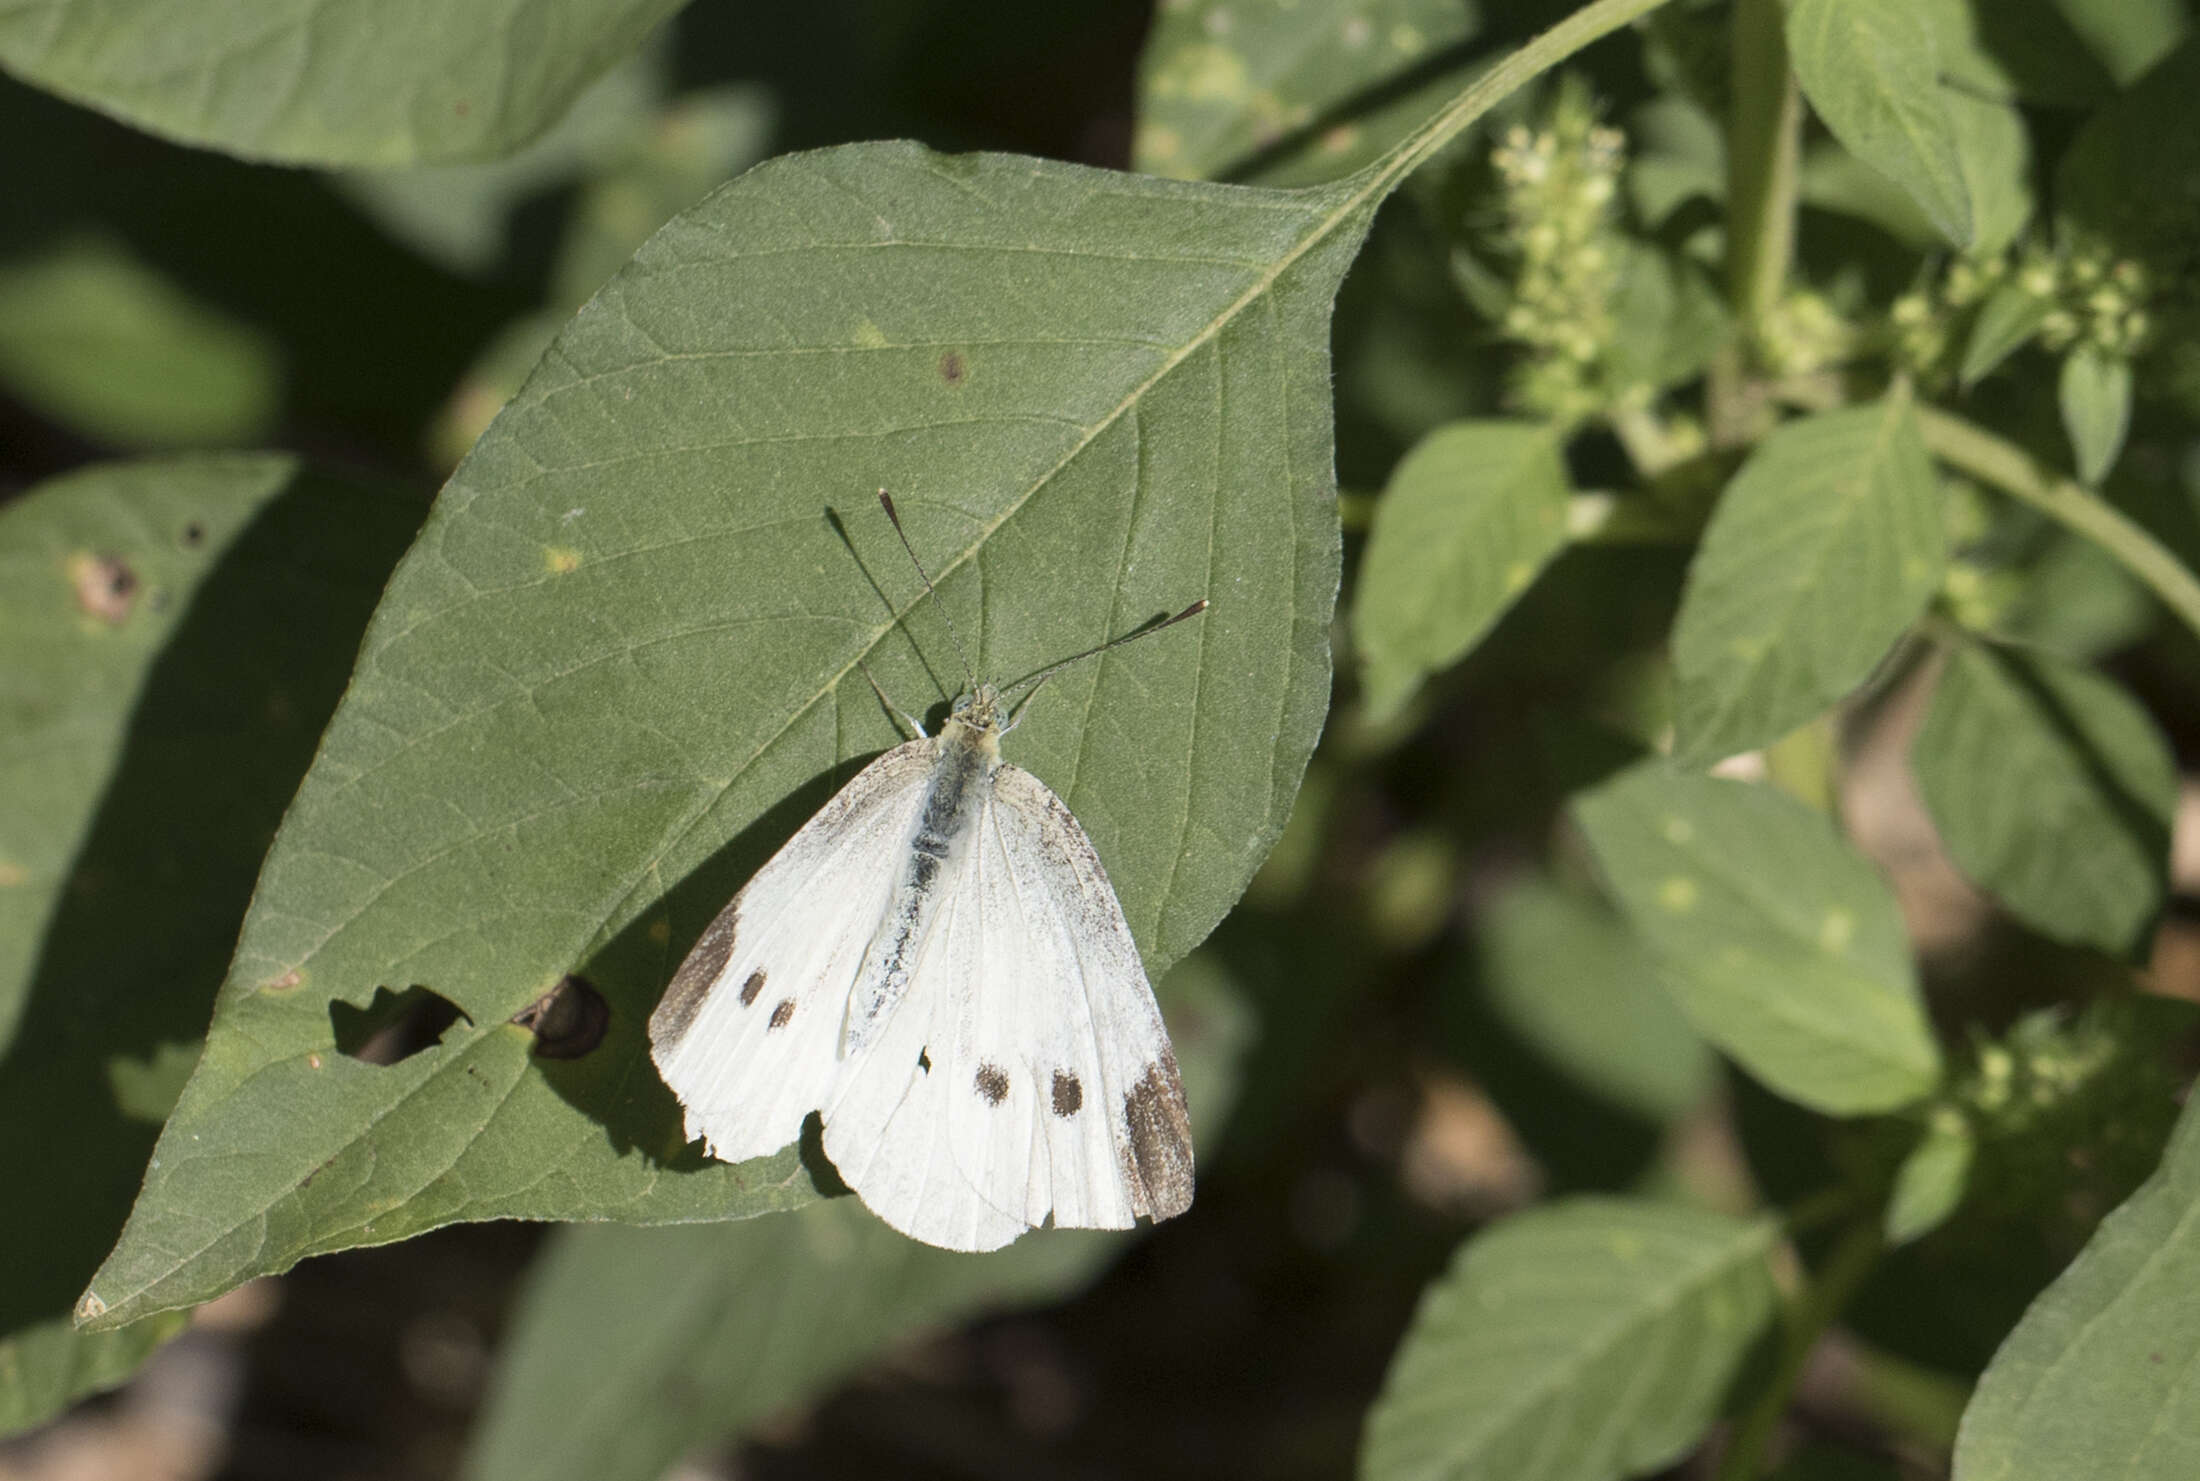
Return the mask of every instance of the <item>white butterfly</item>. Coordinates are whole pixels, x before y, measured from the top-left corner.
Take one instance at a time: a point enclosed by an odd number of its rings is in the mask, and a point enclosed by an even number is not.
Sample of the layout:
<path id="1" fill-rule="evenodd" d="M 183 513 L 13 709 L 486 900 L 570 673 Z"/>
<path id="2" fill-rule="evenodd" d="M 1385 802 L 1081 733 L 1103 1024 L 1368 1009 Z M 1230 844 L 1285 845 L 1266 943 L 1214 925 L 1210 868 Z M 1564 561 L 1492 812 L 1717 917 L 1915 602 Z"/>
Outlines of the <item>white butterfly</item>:
<path id="1" fill-rule="evenodd" d="M 886 752 L 857 775 L 755 874 L 693 946 L 650 1021 L 653 1059 L 684 1107 L 686 1134 L 727 1162 L 774 1153 L 794 1141 L 811 1110 L 822 1113 L 824 1149 L 847 1184 L 883 1221 L 915 1239 L 957 1251 L 995 1250 L 1051 1217 L 1057 1227 L 1121 1228 L 1182 1213 L 1193 1197 L 1192 1148 L 1178 1068 L 1135 943 L 1094 847 L 1066 806 L 1030 772 L 1000 760 L 1000 738 L 1018 722 L 992 684 L 975 684 L 941 729 Z M 1204 610 L 1205 601 L 1114 641 L 1141 636 Z M 1060 663 L 1024 681 L 1036 688 Z"/>

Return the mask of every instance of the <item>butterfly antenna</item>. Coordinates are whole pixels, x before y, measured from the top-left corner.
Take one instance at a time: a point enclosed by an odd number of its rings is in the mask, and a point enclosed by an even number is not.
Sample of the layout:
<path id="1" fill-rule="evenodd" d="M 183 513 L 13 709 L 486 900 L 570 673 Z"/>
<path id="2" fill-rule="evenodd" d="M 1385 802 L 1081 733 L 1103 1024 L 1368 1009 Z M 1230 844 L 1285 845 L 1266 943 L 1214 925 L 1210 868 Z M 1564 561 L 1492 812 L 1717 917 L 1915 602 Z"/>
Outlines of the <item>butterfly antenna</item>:
<path id="1" fill-rule="evenodd" d="M 1208 606 L 1208 599 L 1201 598 L 1174 615 L 1155 619 L 1098 645 L 1053 663 L 1001 687 L 1004 695 L 1027 684 L 1036 687 L 1057 672 L 1073 664 L 1141 638 L 1149 636 L 1204 612 Z"/>
<path id="2" fill-rule="evenodd" d="M 975 690 L 977 686 L 974 671 L 954 625 L 947 611 L 903 527 L 889 492 L 883 488 L 877 493 L 880 503 L 917 571 L 935 607 L 945 624 L 964 670 L 969 689 Z"/>

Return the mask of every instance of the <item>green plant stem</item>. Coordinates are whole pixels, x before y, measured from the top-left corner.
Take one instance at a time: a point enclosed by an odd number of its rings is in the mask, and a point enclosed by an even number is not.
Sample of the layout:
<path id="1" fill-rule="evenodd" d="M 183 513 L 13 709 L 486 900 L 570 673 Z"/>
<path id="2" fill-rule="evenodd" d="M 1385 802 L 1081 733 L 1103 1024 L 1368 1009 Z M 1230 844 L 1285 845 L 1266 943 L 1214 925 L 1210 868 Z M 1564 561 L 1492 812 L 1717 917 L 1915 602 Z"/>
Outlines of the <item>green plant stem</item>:
<path id="1" fill-rule="evenodd" d="M 1448 105 L 1354 177 L 1358 185 L 1353 204 L 1382 199 L 1406 177 L 1449 144 L 1490 109 L 1521 86 L 1594 41 L 1665 4 L 1668 0 L 1595 0 L 1525 44 L 1475 80 Z"/>
<path id="2" fill-rule="evenodd" d="M 1733 91 L 1728 140 L 1728 274 L 1730 301 L 1746 336 L 1753 339 L 1776 306 L 1793 258 L 1798 185 L 1801 97 L 1787 58 L 1782 0 L 1736 0 L 1733 10 L 1730 78 Z"/>
<path id="3" fill-rule="evenodd" d="M 2019 447 L 1963 419 L 1921 404 L 1917 410 L 1927 448 L 1943 462 L 2036 508 L 2099 545 L 2156 594 L 2194 634 L 2200 634 L 2200 580 L 2151 534 L 2070 478 L 2061 476 Z"/>
<path id="4" fill-rule="evenodd" d="M 1767 1448 L 1805 1370 L 1811 1352 L 1874 1266 L 1885 1245 L 1877 1211 L 1851 1224 L 1814 1278 L 1793 1300 L 1787 1311 L 1780 1358 L 1771 1383 L 1743 1417 L 1720 1464 L 1715 1481 L 1749 1481 L 1761 1472 Z"/>

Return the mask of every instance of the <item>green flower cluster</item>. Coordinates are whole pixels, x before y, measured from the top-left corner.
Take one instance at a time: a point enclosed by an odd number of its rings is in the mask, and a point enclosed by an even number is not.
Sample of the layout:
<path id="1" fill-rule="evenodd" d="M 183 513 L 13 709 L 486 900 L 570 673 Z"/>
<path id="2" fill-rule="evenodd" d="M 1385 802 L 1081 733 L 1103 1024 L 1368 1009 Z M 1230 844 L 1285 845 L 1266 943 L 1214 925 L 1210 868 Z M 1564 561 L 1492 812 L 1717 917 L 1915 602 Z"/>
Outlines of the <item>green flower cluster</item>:
<path id="1" fill-rule="evenodd" d="M 2175 1115 L 2179 1075 L 2154 1046 L 2180 1039 L 2193 1026 L 2188 1004 L 2140 995 L 2105 996 L 2075 1015 L 2050 1009 L 2021 1017 L 2002 1039 L 1978 1045 L 1972 1070 L 1961 1082 L 1949 1108 L 1973 1124 L 1982 1145 L 1979 1192 L 1987 1203 L 2033 1209 L 2048 1191 L 2084 1205 L 2069 1211 L 2093 1218 L 2128 1194 L 2152 1166 Z"/>
<path id="2" fill-rule="evenodd" d="M 1491 158 L 1501 186 L 1503 217 L 1501 251 L 1515 265 L 1510 300 L 1499 322 L 1504 335 L 1530 351 L 1515 380 L 1514 399 L 1525 407 L 1569 421 L 1588 415 L 1605 403 L 1596 371 L 1616 335 L 1612 306 L 1624 248 L 1615 220 L 1617 185 L 1625 160 L 1625 139 L 1618 130 L 1598 123 L 1588 89 L 1571 84 L 1561 87 L 1546 124 L 1534 130 L 1519 124 L 1508 130 Z"/>
<path id="3" fill-rule="evenodd" d="M 2148 347 L 2155 325 L 2148 307 L 2154 278 L 2139 260 L 2116 257 L 2100 245 L 2080 243 L 2055 251 L 2035 244 L 2020 253 L 1955 259 L 1939 277 L 1901 296 L 1889 307 L 1888 322 L 1894 350 L 1907 369 L 1929 384 L 1945 384 L 1960 374 L 1972 380 L 1999 358 L 2032 339 L 2056 354 L 2084 348 L 2118 360 L 2132 359 Z M 1991 336 L 1990 356 L 1977 342 Z"/>

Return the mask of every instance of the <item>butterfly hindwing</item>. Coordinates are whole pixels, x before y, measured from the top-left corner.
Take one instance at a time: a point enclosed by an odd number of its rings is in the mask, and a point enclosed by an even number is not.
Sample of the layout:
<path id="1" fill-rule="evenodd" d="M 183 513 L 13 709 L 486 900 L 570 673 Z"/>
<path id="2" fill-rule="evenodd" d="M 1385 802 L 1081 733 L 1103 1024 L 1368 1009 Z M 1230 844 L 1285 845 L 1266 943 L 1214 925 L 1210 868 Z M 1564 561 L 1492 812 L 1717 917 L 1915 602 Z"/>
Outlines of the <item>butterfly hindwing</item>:
<path id="1" fill-rule="evenodd" d="M 710 1155 L 730 1162 L 770 1154 L 796 1140 L 808 1112 L 825 1105 L 842 1064 L 836 1055 L 848 992 L 869 941 L 869 932 L 849 929 L 848 922 L 883 918 L 937 755 L 937 739 L 911 741 L 880 756 L 853 779 L 764 865 L 697 941 L 650 1020 L 653 1059 L 684 1107 L 686 1136 L 705 1138 Z"/>
<path id="2" fill-rule="evenodd" d="M 947 890 L 904 993 L 877 1036 L 847 1062 L 831 1102 L 824 1109 L 824 1147 L 839 1173 L 872 1212 L 905 1235 L 945 1248 L 967 1251 L 997 1250 L 1026 1231 L 1030 1221 L 983 1198 L 964 1172 L 950 1108 L 965 1085 L 952 1052 L 957 1004 L 950 985 L 964 965 L 982 914 L 958 877 L 967 857 L 940 881 Z"/>

